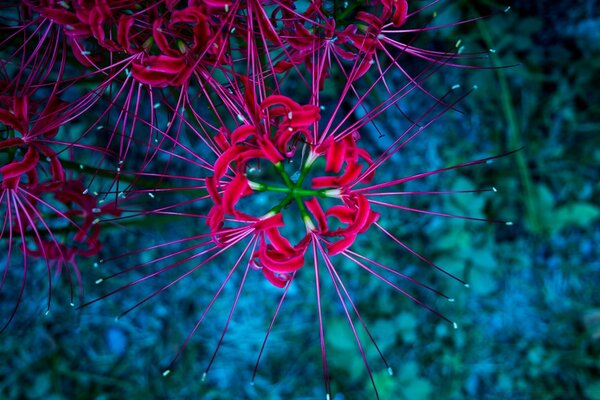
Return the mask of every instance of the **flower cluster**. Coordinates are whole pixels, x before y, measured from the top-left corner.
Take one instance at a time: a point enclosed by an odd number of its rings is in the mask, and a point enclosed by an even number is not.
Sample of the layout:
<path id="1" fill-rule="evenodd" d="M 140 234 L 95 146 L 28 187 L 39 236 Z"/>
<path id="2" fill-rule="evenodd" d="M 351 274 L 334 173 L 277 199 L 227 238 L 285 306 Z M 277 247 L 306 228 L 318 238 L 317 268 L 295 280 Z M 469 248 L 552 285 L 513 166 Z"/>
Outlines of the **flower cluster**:
<path id="1" fill-rule="evenodd" d="M 0 137 L 0 150 L 4 162 L 0 169 L 0 209 L 4 215 L 0 235 L 5 256 L 2 260 L 6 270 L 18 258 L 13 252 L 15 241 L 20 243 L 18 247 L 22 253 L 22 284 L 12 312 L 2 329 L 6 328 L 17 310 L 26 281 L 29 257 L 45 260 L 49 276 L 59 276 L 66 267 L 70 282 L 74 273 L 81 288 L 81 279 L 75 256 L 93 256 L 98 254 L 102 246 L 99 239 L 100 227 L 97 222 L 102 215 L 119 216 L 119 211 L 111 202 L 103 207 L 98 206 L 96 198 L 85 191 L 82 182 L 65 172 L 64 162 L 53 148 L 60 143 L 59 136 L 60 121 L 64 105 L 57 97 L 51 95 L 48 99 L 35 100 L 36 93 L 33 88 L 18 94 L 0 96 L 0 122 L 7 128 L 3 131 L 7 136 Z M 64 240 L 58 240 L 58 230 L 67 235 Z"/>
<path id="2" fill-rule="evenodd" d="M 312 137 L 307 130 L 319 120 L 319 108 L 309 105 L 301 106 L 286 96 L 274 95 L 266 98 L 257 108 L 264 117 L 256 125 L 242 125 L 232 132 L 220 131 L 216 138 L 222 152 L 215 163 L 214 170 L 215 175 L 206 179 L 206 187 L 214 204 L 209 214 L 208 225 L 218 241 L 219 236 L 228 236 L 229 228 L 224 228 L 225 217 L 230 216 L 238 222 L 243 222 L 259 236 L 258 248 L 253 257 L 254 265 L 261 269 L 268 280 L 277 287 L 284 287 L 294 272 L 303 266 L 306 251 L 312 240 L 318 237 L 327 241 L 326 245 L 329 255 L 341 253 L 353 243 L 357 235 L 366 231 L 379 216 L 373 212 L 365 196 L 354 192 L 351 188 L 354 183 L 371 181 L 373 174 L 361 175 L 363 168 L 362 161 L 367 168 L 373 164 L 369 153 L 356 145 L 356 135 L 349 135 L 339 140 L 328 140 L 322 143 L 309 143 Z M 284 198 L 261 216 L 248 215 L 235 207 L 244 196 L 251 196 L 257 192 L 269 192 L 285 194 Z M 306 234 L 295 246 L 279 232 L 279 228 L 284 225 L 282 210 L 293 202 L 297 202 L 300 215 L 306 228 Z M 276 186 L 248 179 L 247 171 L 250 165 L 261 159 L 271 164 L 281 177 L 281 185 Z M 291 177 L 283 166 L 294 158 L 297 145 L 301 141 L 305 155 L 296 177 Z M 333 175 L 315 176 L 307 189 L 302 186 L 315 162 L 321 157 L 326 159 L 324 171 Z M 343 203 L 323 210 L 317 198 L 337 198 Z M 336 218 L 344 226 L 330 230 L 327 217 Z M 227 176 L 227 171 L 233 171 L 234 177 Z"/>
<path id="3" fill-rule="evenodd" d="M 15 305 L 21 301 L 29 258 L 44 259 L 49 275 L 60 275 L 64 268 L 75 275 L 80 288 L 86 277 L 77 266 L 77 256 L 93 257 L 101 252 L 104 231 L 118 234 L 118 225 L 110 222 L 130 218 L 131 226 L 154 217 L 197 218 L 193 233 L 177 229 L 185 236 L 125 252 L 129 254 L 160 251 L 167 253 L 96 281 L 104 282 L 117 275 L 143 273 L 126 286 L 116 288 L 94 302 L 169 272 L 184 271 L 131 307 L 129 312 L 227 253 L 237 258 L 182 348 L 188 343 L 237 269 L 246 268 L 236 299 L 223 330 L 225 335 L 247 276 L 260 276 L 285 294 L 305 265 L 313 265 L 326 389 L 330 393 L 320 289 L 321 274 L 331 279 L 374 387 L 373 376 L 352 316 L 356 314 L 374 346 L 378 348 L 334 265 L 343 260 L 450 322 L 397 283 L 401 280 L 446 296 L 378 260 L 362 255 L 357 245 L 365 231 L 380 235 L 437 270 L 444 271 L 408 246 L 394 233 L 393 222 L 383 217 L 393 211 L 477 219 L 408 207 L 400 202 L 409 195 L 432 195 L 451 191 L 409 191 L 403 184 L 455 169 L 487 162 L 483 159 L 415 174 L 403 173 L 396 165 L 399 152 L 468 94 L 453 89 L 437 97 L 425 83 L 437 70 L 448 66 L 476 68 L 479 55 L 418 47 L 420 36 L 439 27 L 420 28 L 421 19 L 438 1 L 411 11 L 406 0 L 371 0 L 360 2 L 281 0 L 100 0 L 30 0 L 6 5 L 6 37 L 0 41 L 0 180 L 0 213 L 4 214 L 0 236 L 5 274 L 16 274 L 15 248 L 23 252 L 22 283 Z M 375 146 L 376 132 L 386 140 Z M 7 290 L 8 281 L 3 278 L 0 289 Z"/>

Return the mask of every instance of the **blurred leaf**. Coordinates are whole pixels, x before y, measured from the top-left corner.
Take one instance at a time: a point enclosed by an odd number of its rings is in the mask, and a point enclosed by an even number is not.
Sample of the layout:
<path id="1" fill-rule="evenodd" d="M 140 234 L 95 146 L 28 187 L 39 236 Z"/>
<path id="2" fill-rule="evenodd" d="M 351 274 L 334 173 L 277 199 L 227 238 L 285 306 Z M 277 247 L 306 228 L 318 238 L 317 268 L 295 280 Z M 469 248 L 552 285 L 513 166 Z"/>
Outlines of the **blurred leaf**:
<path id="1" fill-rule="evenodd" d="M 380 399 L 384 400 L 389 399 L 395 398 L 394 394 L 397 386 L 396 377 L 389 375 L 387 371 L 382 371 L 373 374 L 373 377 Z M 373 390 L 369 387 L 365 390 Z"/>
<path id="2" fill-rule="evenodd" d="M 399 372 L 398 380 L 399 386 L 399 394 L 393 398 L 401 398 L 413 400 L 429 399 L 433 388 L 428 380 L 422 378 L 418 375 L 419 365 L 414 362 L 406 363 Z"/>
<path id="3" fill-rule="evenodd" d="M 585 392 L 589 399 L 592 400 L 600 400 L 600 380 L 599 380 L 592 383 L 585 388 Z"/>
<path id="4" fill-rule="evenodd" d="M 417 325 L 417 321 L 414 315 L 410 313 L 406 312 L 401 312 L 396 318 L 396 331 L 400 333 L 404 341 L 411 343 L 417 340 L 417 336 L 416 329 Z"/>
<path id="5" fill-rule="evenodd" d="M 558 230 L 568 226 L 573 226 L 586 227 L 600 216 L 600 209 L 596 206 L 590 203 L 584 202 L 573 202 L 561 207 L 557 208 L 554 216 L 554 220 Z"/>
<path id="6" fill-rule="evenodd" d="M 478 294 L 485 295 L 490 293 L 494 291 L 497 286 L 497 282 L 494 278 L 490 272 L 477 268 L 473 268 L 470 272 L 468 280 L 470 286 L 472 290 Z"/>
<path id="7" fill-rule="evenodd" d="M 584 228 L 600 217 L 600 208 L 592 203 L 586 202 L 571 202 L 561 206 L 556 207 L 554 197 L 549 188 L 542 184 L 535 187 L 533 195 L 533 200 L 536 207 L 544 217 L 535 222 L 528 220 L 527 223 L 529 230 L 535 233 L 554 233 L 571 226 L 576 226 Z"/>

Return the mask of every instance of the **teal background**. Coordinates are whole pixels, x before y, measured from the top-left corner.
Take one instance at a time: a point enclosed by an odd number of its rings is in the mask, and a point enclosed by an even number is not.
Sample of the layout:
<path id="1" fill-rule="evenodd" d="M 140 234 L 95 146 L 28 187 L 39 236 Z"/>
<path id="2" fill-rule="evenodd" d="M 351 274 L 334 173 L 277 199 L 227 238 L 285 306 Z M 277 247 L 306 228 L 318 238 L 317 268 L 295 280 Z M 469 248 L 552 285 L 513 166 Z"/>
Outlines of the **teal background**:
<path id="1" fill-rule="evenodd" d="M 459 37 L 467 49 L 495 49 L 489 65 L 509 68 L 466 71 L 446 68 L 427 83 L 443 92 L 455 83 L 479 88 L 405 149 L 390 169 L 377 172 L 381 181 L 394 174 L 434 169 L 523 147 L 518 152 L 488 165 L 446 174 L 414 185 L 433 190 L 497 187 L 497 194 L 418 197 L 408 204 L 438 211 L 513 221 L 513 227 L 405 213 L 383 213 L 381 221 L 411 247 L 470 283 L 470 289 L 428 268 L 372 228 L 354 247 L 366 256 L 395 267 L 456 299 L 452 304 L 422 292 L 424 300 L 460 326 L 458 330 L 351 265 L 335 261 L 347 287 L 394 372 L 392 377 L 366 340 L 367 356 L 381 399 L 600 399 L 600 238 L 599 179 L 600 155 L 600 104 L 596 81 L 600 75 L 600 7 L 593 1 L 551 3 L 515 0 L 510 12 L 431 34 L 442 43 L 454 43 Z M 45 273 L 31 273 L 24 303 L 13 325 L 0 336 L 0 399 L 281 399 L 324 399 L 313 270 L 309 264 L 299 274 L 271 334 L 254 386 L 249 384 L 257 354 L 281 293 L 256 273 L 250 275 L 229 330 L 205 382 L 200 381 L 217 343 L 241 278 L 235 277 L 168 377 L 161 375 L 217 288 L 235 252 L 118 321 L 113 318 L 161 284 L 157 280 L 79 310 L 69 307 L 68 287 L 55 290 L 51 313 L 43 316 L 46 297 Z M 325 273 L 321 274 L 327 350 L 334 399 L 374 399 L 373 388 L 339 301 Z M 176 220 L 138 230 L 130 228 L 108 230 L 104 255 L 118 254 L 129 248 L 139 248 L 139 239 L 150 242 L 195 227 L 188 221 Z M 447 1 L 439 21 L 454 21 L 505 8 L 496 2 Z M 93 278 L 85 281 L 87 301 L 107 291 L 92 284 L 97 277 L 125 268 L 131 260 L 123 259 L 93 269 L 94 260 L 80 260 L 80 269 Z M 375 130 L 363 134 L 364 145 L 375 150 L 379 144 Z M 394 130 L 394 119 L 377 122 L 379 130 Z M 123 276 L 110 284 L 113 289 L 131 280 Z"/>

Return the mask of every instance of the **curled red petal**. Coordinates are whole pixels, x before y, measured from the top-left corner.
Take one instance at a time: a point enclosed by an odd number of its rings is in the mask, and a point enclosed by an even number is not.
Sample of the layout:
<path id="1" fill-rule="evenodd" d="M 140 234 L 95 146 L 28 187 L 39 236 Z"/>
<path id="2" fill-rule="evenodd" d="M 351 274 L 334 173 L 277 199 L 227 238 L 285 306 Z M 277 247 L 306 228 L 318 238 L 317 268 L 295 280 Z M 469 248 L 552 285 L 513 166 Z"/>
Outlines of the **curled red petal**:
<path id="1" fill-rule="evenodd" d="M 17 119 L 23 121 L 27 125 L 29 121 L 28 114 L 28 99 L 25 97 L 16 96 L 13 101 L 14 109 L 14 114 Z"/>
<path id="2" fill-rule="evenodd" d="M 269 138 L 262 136 L 258 136 L 258 143 L 263 153 L 265 158 L 275 164 L 283 160 L 284 158 Z"/>
<path id="3" fill-rule="evenodd" d="M 213 233 L 214 232 L 219 230 L 223 227 L 224 215 L 223 208 L 219 205 L 215 204 L 211 209 L 208 214 L 207 224 Z"/>
<path id="4" fill-rule="evenodd" d="M 327 244 L 327 248 L 329 255 L 333 256 L 338 254 L 344 251 L 350 247 L 355 241 L 356 235 L 348 235 L 335 242 Z"/>
<path id="5" fill-rule="evenodd" d="M 332 216 L 336 218 L 342 222 L 348 224 L 354 221 L 356 211 L 348 206 L 342 205 L 337 205 L 329 208 L 326 212 L 326 216 Z"/>
<path id="6" fill-rule="evenodd" d="M 356 19 L 365 23 L 368 27 L 372 27 L 378 30 L 380 30 L 383 23 L 381 19 L 374 15 L 370 13 L 363 11 L 359 11 L 356 15 Z M 383 3 L 389 3 L 394 0 L 382 0 Z M 387 6 L 389 11 L 389 4 Z"/>
<path id="7" fill-rule="evenodd" d="M 91 63 L 89 54 L 84 55 L 84 48 L 81 42 L 76 38 L 68 36 L 67 41 L 70 46 L 74 56 L 77 61 L 83 66 L 88 67 L 92 67 L 92 63 Z"/>
<path id="8" fill-rule="evenodd" d="M 323 176 L 321 177 L 316 177 L 312 179 L 311 184 L 313 189 L 317 189 L 324 188 L 333 187 L 337 186 L 338 178 L 337 176 Z"/>
<path id="9" fill-rule="evenodd" d="M 280 213 L 274 215 L 267 218 L 259 220 L 254 223 L 254 229 L 258 231 L 266 230 L 267 229 L 280 227 L 284 226 L 283 215 Z"/>
<path id="10" fill-rule="evenodd" d="M 203 0 L 206 5 L 214 7 L 219 7 L 223 8 L 227 6 L 231 6 L 233 4 L 231 0 Z"/>
<path id="11" fill-rule="evenodd" d="M 299 133 L 293 129 L 288 129 L 288 126 L 284 125 L 280 126 L 275 135 L 276 145 L 280 152 L 287 154 L 288 152 L 288 145 L 293 136 Z"/>
<path id="12" fill-rule="evenodd" d="M 134 78 L 140 82 L 161 88 L 171 86 L 180 86 L 188 79 L 192 72 L 192 70 L 186 63 L 184 58 L 164 55 L 150 56 L 145 59 L 143 63 L 139 61 L 135 61 L 132 65 L 132 74 Z"/>
<path id="13" fill-rule="evenodd" d="M 135 20 L 134 20 L 133 16 L 127 15 L 121 15 L 118 22 L 117 35 L 117 41 L 121 46 L 127 53 L 131 53 L 135 50 L 131 47 L 130 38 L 130 32 Z"/>
<path id="14" fill-rule="evenodd" d="M 346 168 L 342 176 L 339 177 L 336 182 L 336 186 L 346 186 L 353 182 L 360 174 L 362 167 L 360 164 L 350 163 Z"/>
<path id="15" fill-rule="evenodd" d="M 297 65 L 301 62 L 290 62 L 286 60 L 281 60 L 274 65 L 273 69 L 275 73 L 282 73 L 287 71 L 293 67 L 295 65 Z M 289 60 L 292 61 L 294 60 Z"/>
<path id="16" fill-rule="evenodd" d="M 65 173 L 62 164 L 54 151 L 45 145 L 41 143 L 37 143 L 36 146 L 42 154 L 50 160 L 51 169 L 51 173 L 54 183 L 59 183 L 62 185 L 65 181 Z"/>
<path id="17" fill-rule="evenodd" d="M 279 288 L 281 288 L 285 287 L 287 283 L 291 278 L 291 276 L 287 275 L 283 275 L 277 274 L 263 267 L 262 271 L 267 280 L 273 285 Z"/>
<path id="18" fill-rule="evenodd" d="M 288 125 L 293 128 L 307 127 L 311 125 L 320 119 L 320 110 L 318 106 L 311 105 L 307 105 L 298 110 L 290 111 L 287 117 L 291 117 L 288 122 Z"/>
<path id="19" fill-rule="evenodd" d="M 225 128 L 223 126 L 215 136 L 214 139 L 218 147 L 223 151 L 224 151 L 231 147 L 230 142 L 229 144 L 228 137 L 230 136 L 229 131 Z"/>
<path id="20" fill-rule="evenodd" d="M 214 165 L 214 176 L 218 179 L 224 176 L 230 163 L 236 159 L 240 154 L 247 149 L 243 146 L 238 145 L 229 148 L 221 154 L 217 160 Z"/>
<path id="21" fill-rule="evenodd" d="M 367 231 L 373 223 L 379 219 L 380 214 L 371 210 L 370 211 L 369 216 L 363 227 L 360 229 L 358 233 L 361 234 Z"/>
<path id="22" fill-rule="evenodd" d="M 248 181 L 246 177 L 240 174 L 238 174 L 227 186 L 223 194 L 223 202 L 222 200 L 223 209 L 225 213 L 234 215 L 236 214 L 235 207 L 240 198 L 244 195 L 248 189 Z"/>
<path id="23" fill-rule="evenodd" d="M 3 180 L 7 180 L 13 178 L 19 177 L 36 168 L 37 164 L 39 160 L 39 154 L 37 150 L 30 146 L 27 151 L 22 161 L 13 162 L 4 166 L 0 168 L 0 172 Z"/>
<path id="24" fill-rule="evenodd" d="M 295 250 L 287 239 L 282 236 L 277 228 L 270 228 L 265 231 L 271 245 L 279 252 L 285 255 L 290 255 L 294 254 Z"/>
<path id="25" fill-rule="evenodd" d="M 317 221 L 318 226 L 320 232 L 326 232 L 328 229 L 328 227 L 325 213 L 324 213 L 322 208 L 316 197 L 313 197 L 309 200 L 304 202 L 309 210 L 313 215 Z"/>
<path id="26" fill-rule="evenodd" d="M 231 133 L 231 137 L 232 143 L 236 144 L 242 142 L 246 141 L 250 136 L 256 136 L 258 132 L 256 127 L 252 125 L 243 125 L 238 127 Z"/>
<path id="27" fill-rule="evenodd" d="M 299 110 L 302 107 L 296 102 L 287 96 L 281 95 L 271 95 L 263 100 L 260 106 L 262 113 L 268 108 L 275 105 L 281 105 L 286 107 L 287 111 Z"/>
<path id="28" fill-rule="evenodd" d="M 0 110 L 0 122 L 5 125 L 9 126 L 22 134 L 27 134 L 27 124 L 22 120 L 18 118 L 12 113 L 6 110 Z"/>
<path id="29" fill-rule="evenodd" d="M 0 150 L 8 148 L 20 146 L 24 144 L 22 138 L 11 138 L 0 141 Z M 0 122 L 2 122 L 1 119 Z"/>
<path id="30" fill-rule="evenodd" d="M 212 200 L 215 205 L 220 205 L 222 200 L 220 195 L 218 191 L 216 178 L 214 176 L 210 176 L 210 177 L 205 178 L 205 185 L 208 193 Z"/>
<path id="31" fill-rule="evenodd" d="M 328 172 L 339 173 L 340 170 L 344 161 L 344 157 L 346 148 L 344 141 L 334 141 L 329 148 L 327 152 L 325 172 L 326 170 Z"/>
<path id="32" fill-rule="evenodd" d="M 275 250 L 268 245 L 264 249 L 262 245 L 258 252 L 258 257 L 263 269 L 267 269 L 280 274 L 296 272 L 304 265 L 304 253 L 300 252 L 293 255 L 286 255 Z"/>
<path id="33" fill-rule="evenodd" d="M 404 24 L 407 18 L 408 11 L 408 7 L 407 0 L 392 0 L 392 6 L 394 10 L 392 17 L 392 22 L 395 27 L 399 27 Z"/>
<path id="34" fill-rule="evenodd" d="M 370 206 L 367 199 L 364 195 L 358 195 L 356 199 L 356 208 L 353 220 L 344 231 L 345 234 L 353 234 L 355 235 L 361 231 L 369 219 L 371 213 Z"/>
<path id="35" fill-rule="evenodd" d="M 163 23 L 163 19 L 159 17 L 154 20 L 152 27 L 153 36 L 154 42 L 161 52 L 172 56 L 173 51 L 171 48 L 162 28 Z"/>
<path id="36" fill-rule="evenodd" d="M 200 7 L 191 6 L 180 10 L 176 10 L 172 12 L 171 19 L 171 23 L 187 23 L 196 24 L 205 22 L 208 18 L 205 14 L 205 10 Z"/>

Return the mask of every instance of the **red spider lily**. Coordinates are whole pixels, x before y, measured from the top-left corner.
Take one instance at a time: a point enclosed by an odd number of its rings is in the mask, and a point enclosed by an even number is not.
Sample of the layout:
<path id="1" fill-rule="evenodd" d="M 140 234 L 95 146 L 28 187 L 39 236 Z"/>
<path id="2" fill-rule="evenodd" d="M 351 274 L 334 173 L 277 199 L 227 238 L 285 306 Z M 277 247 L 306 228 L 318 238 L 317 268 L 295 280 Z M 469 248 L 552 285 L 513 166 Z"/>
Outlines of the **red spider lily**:
<path id="1" fill-rule="evenodd" d="M 306 128 L 318 121 L 318 113 L 299 112 L 300 116 L 294 115 L 303 108 L 286 96 L 270 96 L 260 105 L 263 111 L 269 110 L 269 116 L 287 118 L 278 126 L 270 126 L 276 132 L 273 139 L 270 133 L 260 132 L 258 127 L 243 125 L 230 134 L 233 146 L 228 146 L 228 139 L 219 139 L 226 144 L 226 148 L 215 164 L 215 176 L 206 179 L 207 189 L 214 203 L 207 223 L 216 236 L 223 227 L 227 215 L 234 217 L 237 222 L 260 223 L 261 229 L 254 228 L 261 232 L 260 243 L 255 254 L 257 266 L 262 267 L 264 275 L 276 286 L 283 287 L 290 278 L 304 263 L 304 257 L 310 237 L 316 233 L 330 239 L 341 239 L 327 244 L 330 255 L 335 255 L 349 247 L 359 233 L 364 233 L 377 218 L 377 213 L 372 212 L 366 198 L 349 190 L 349 185 L 357 179 L 362 168 L 358 161 L 362 158 L 369 164 L 372 160 L 367 152 L 357 147 L 351 134 L 339 142 L 331 140 L 317 146 L 310 146 L 306 163 L 301 167 L 302 175 L 294 183 L 281 166 L 285 159 L 294 155 L 289 151 L 291 138 L 298 139 L 298 135 L 304 135 Z M 317 220 L 317 229 L 304 209 L 303 218 L 307 226 L 307 234 L 296 246 L 292 246 L 289 240 L 282 236 L 277 228 L 284 226 L 280 210 L 295 199 L 302 202 Z M 237 210 L 236 205 L 242 197 L 251 196 L 254 191 L 266 192 L 270 190 L 289 193 L 286 199 L 262 217 L 252 216 Z M 245 175 L 248 162 L 263 159 L 271 163 L 281 174 L 286 187 L 272 188 L 260 182 L 249 181 Z M 320 176 L 312 179 L 312 187 L 307 190 L 302 189 L 302 183 L 314 163 L 321 155 L 326 155 L 325 171 L 340 174 L 332 176 Z M 343 200 L 343 205 L 333 206 L 324 213 L 316 197 L 337 197 Z M 347 226 L 330 231 L 326 217 L 334 217 Z M 228 168 L 236 174 L 232 180 L 223 180 Z M 368 182 L 374 175 L 370 174 L 360 182 Z M 308 201 L 300 200 L 298 196 L 312 197 Z"/>
<path id="2" fill-rule="evenodd" d="M 23 273 L 22 284 L 13 311 L 2 328 L 3 331 L 12 320 L 21 300 L 29 266 L 29 258 L 41 259 L 46 265 L 48 277 L 48 311 L 50 307 L 52 282 L 66 270 L 66 275 L 71 288 L 71 304 L 73 304 L 73 287 L 72 274 L 75 275 L 77 285 L 81 291 L 83 287 L 76 258 L 94 256 L 101 250 L 99 239 L 99 226 L 95 223 L 102 214 L 118 215 L 119 211 L 115 208 L 108 211 L 98 208 L 91 210 L 78 209 L 77 207 L 86 205 L 74 202 L 78 197 L 90 204 L 89 196 L 95 203 L 96 199 L 89 195 L 82 195 L 81 191 L 73 192 L 83 186 L 78 182 L 69 182 L 53 194 L 55 199 L 45 199 L 45 194 L 28 188 L 4 189 L 0 195 L 0 204 L 5 214 L 0 239 L 3 243 L 2 247 L 7 249 L 2 282 L 1 290 L 9 273 L 15 275 L 20 267 Z M 19 259 L 12 251 L 17 241 L 21 242 L 18 247 L 23 255 L 21 268 L 14 259 Z M 63 235 L 58 240 L 57 231 L 72 232 L 68 238 Z M 80 214 L 87 214 L 82 222 L 78 222 Z M 84 293 L 80 292 L 80 300 Z"/>
<path id="3" fill-rule="evenodd" d="M 76 258 L 95 256 L 102 248 L 99 238 L 100 228 L 97 222 L 102 215 L 119 215 L 120 211 L 111 204 L 97 206 L 97 199 L 89 194 L 83 194 L 83 185 L 78 181 L 64 181 L 59 185 L 49 185 L 38 181 L 35 168 L 24 173 L 22 165 L 19 169 L 20 176 L 5 174 L 6 168 L 17 163 L 13 163 L 2 168 L 2 187 L 0 193 L 0 209 L 4 214 L 0 236 L 0 242 L 5 255 L 2 280 L 0 290 L 4 289 L 4 285 L 9 274 L 16 276 L 18 268 L 22 270 L 22 283 L 12 313 L 0 330 L 4 330 L 12 320 L 21 301 L 31 258 L 41 259 L 46 266 L 48 277 L 48 310 L 50 309 L 52 282 L 62 274 L 65 269 L 67 278 L 71 286 L 71 302 L 73 305 L 73 285 L 72 274 L 75 275 L 77 285 L 82 291 L 82 283 Z M 22 253 L 21 266 L 18 266 L 18 259 L 13 250 L 16 246 Z M 57 232 L 61 232 L 60 239 Z"/>
<path id="4" fill-rule="evenodd" d="M 71 283 L 71 273 L 75 274 L 77 283 L 81 288 L 81 281 L 75 260 L 76 256 L 90 256 L 96 254 L 101 248 L 98 238 L 99 226 L 93 226 L 98 214 L 105 211 L 96 206 L 96 198 L 83 194 L 84 189 L 81 183 L 68 180 L 62 161 L 53 147 L 63 143 L 58 138 L 59 129 L 65 122 L 61 114 L 64 104 L 55 97 L 42 101 L 34 100 L 35 92 L 22 87 L 22 92 L 31 92 L 30 95 L 12 96 L 0 95 L 0 122 L 7 137 L 0 138 L 0 154 L 5 161 L 0 167 L 0 210 L 3 215 L 0 237 L 4 266 L 0 288 L 4 289 L 9 275 L 16 276 L 17 270 L 22 269 L 22 283 L 12 312 L 1 330 L 6 328 L 14 316 L 22 297 L 31 258 L 40 258 L 46 265 L 49 282 L 48 297 L 48 310 L 50 306 L 53 276 L 58 277 L 66 266 L 68 279 Z M 23 256 L 20 267 L 17 262 L 19 258 L 13 251 L 15 247 L 22 251 Z M 73 233 L 70 238 L 61 235 L 62 241 L 57 236 L 57 231 Z M 109 214 L 116 215 L 114 210 L 107 208 Z M 75 148 L 86 148 L 77 144 L 71 144 Z"/>
<path id="5" fill-rule="evenodd" d="M 271 95 L 255 106 L 245 106 L 255 111 L 252 124 L 244 124 L 231 131 L 221 128 L 214 137 L 216 158 L 212 167 L 206 166 L 207 161 L 200 154 L 188 153 L 190 163 L 213 173 L 203 179 L 178 177 L 201 182 L 195 189 L 206 188 L 206 195 L 197 200 L 212 202 L 211 210 L 205 215 L 175 212 L 176 207 L 188 201 L 157 209 L 148 213 L 176 215 L 203 219 L 209 229 L 207 233 L 164 243 L 128 254 L 168 248 L 181 243 L 190 243 L 186 248 L 105 277 L 101 282 L 122 274 L 151 267 L 156 263 L 189 253 L 184 259 L 167 265 L 107 294 L 108 296 L 166 273 L 178 270 L 187 263 L 192 263 L 192 267 L 179 273 L 177 278 L 158 289 L 125 311 L 124 315 L 206 266 L 241 243 L 245 243 L 242 251 L 175 358 L 177 359 L 238 268 L 246 267 L 234 304 L 223 331 L 224 335 L 250 270 L 259 270 L 272 285 L 283 289 L 282 302 L 291 284 L 311 259 L 315 272 L 319 312 L 321 307 L 320 280 L 324 271 L 331 277 L 370 376 L 371 370 L 351 315 L 355 314 L 376 348 L 376 344 L 335 267 L 338 261 L 344 259 L 443 319 L 456 325 L 385 275 L 390 274 L 398 280 L 404 280 L 449 299 L 446 295 L 376 260 L 364 256 L 352 248 L 357 239 L 369 229 L 376 231 L 429 266 L 442 272 L 463 283 L 460 279 L 446 272 L 410 247 L 388 229 L 376 208 L 429 214 L 445 217 L 472 218 L 412 208 L 397 204 L 397 199 L 407 195 L 434 194 L 443 192 L 413 192 L 396 189 L 401 184 L 454 169 L 485 163 L 488 158 L 447 168 L 403 177 L 389 181 L 377 182 L 376 172 L 422 131 L 414 123 L 377 157 L 360 147 L 354 125 L 334 135 L 319 134 L 318 125 L 320 118 L 318 107 L 301 105 L 288 96 Z M 273 169 L 279 177 L 279 183 L 263 182 L 250 176 L 256 166 L 264 170 Z M 293 238 L 284 233 L 283 227 L 294 223 L 294 219 L 304 225 L 305 233 L 299 238 Z M 325 329 L 323 319 L 319 317 L 325 381 L 329 393 L 329 380 L 324 336 Z M 252 199 L 266 193 L 285 197 L 257 209 L 254 204 L 263 203 Z M 454 105 L 439 111 L 429 110 L 422 118 L 429 117 L 428 126 Z M 293 174 L 285 168 L 290 160 L 296 160 L 299 152 L 301 162 Z M 300 114 L 303 118 L 294 125 L 294 110 L 314 111 Z M 288 204 L 297 204 L 297 214 L 285 211 Z M 220 345 L 220 340 L 205 372 L 210 369 Z M 388 202 L 377 200 L 375 196 L 389 196 L 395 199 Z M 161 173 L 161 179 L 170 177 Z M 270 327 L 278 316 L 277 311 Z M 182 142 L 177 144 L 187 150 Z M 171 365 L 164 373 L 170 373 Z"/>
<path id="6" fill-rule="evenodd" d="M 358 244 L 367 230 L 400 247 L 430 267 L 446 273 L 395 235 L 385 214 L 396 211 L 456 218 L 477 219 L 420 209 L 400 204 L 405 195 L 439 194 L 443 191 L 410 192 L 402 184 L 454 169 L 484 163 L 486 159 L 413 175 L 404 173 L 392 163 L 400 151 L 459 101 L 436 96 L 423 86 L 427 78 L 444 65 L 464 66 L 456 52 L 442 52 L 418 48 L 413 42 L 430 28 L 411 28 L 412 17 L 438 1 L 413 11 L 405 0 L 373 0 L 354 4 L 344 11 L 325 1 L 260 0 L 128 1 L 46 0 L 23 3 L 25 18 L 9 30 L 11 38 L 19 38 L 2 66 L 6 83 L 0 85 L 0 120 L 11 134 L 0 141 L 0 150 L 9 160 L 0 167 L 2 180 L 0 204 L 5 215 L 0 238 L 7 243 L 8 257 L 3 276 L 12 268 L 15 245 L 23 251 L 23 283 L 15 306 L 21 301 L 29 257 L 44 259 L 49 276 L 68 269 L 80 281 L 76 258 L 100 252 L 99 223 L 126 216 L 178 216 L 197 222 L 193 227 L 204 231 L 129 253 L 162 250 L 168 253 L 100 280 L 140 270 L 143 276 L 105 296 L 171 273 L 178 275 L 128 309 L 125 314 L 227 254 L 240 251 L 176 357 L 176 360 L 239 268 L 245 271 L 207 372 L 215 359 L 247 279 L 255 275 L 283 292 L 256 362 L 256 371 L 269 334 L 291 285 L 313 271 L 326 392 L 330 394 L 321 291 L 322 278 L 329 277 L 341 305 L 376 393 L 372 371 L 357 330 L 356 318 L 383 360 L 387 364 L 344 283 L 346 277 L 337 269 L 342 261 L 354 266 L 353 273 L 365 273 L 451 323 L 398 283 L 405 282 L 443 296 L 447 296 L 384 263 L 361 254 Z M 434 102 L 392 128 L 382 149 L 361 143 L 360 133 L 369 133 L 389 111 L 400 110 L 412 92 L 427 94 Z M 87 188 L 102 176 L 111 181 L 102 192 L 120 197 L 159 193 L 176 200 L 166 205 L 126 210 L 120 205 L 102 206 Z M 98 164 L 86 179 L 66 178 L 67 162 L 59 158 L 55 145 L 62 145 L 72 163 L 80 149 L 92 150 Z M 400 58 L 404 53 L 428 62 L 418 73 L 409 72 Z M 35 102 L 32 87 L 51 94 L 47 103 Z M 87 124 L 69 133 L 58 131 L 75 121 Z M 63 241 L 55 237 L 58 230 L 68 232 Z M 334 84 L 335 99 L 324 90 Z M 167 264 L 151 272 L 146 270 L 163 262 Z M 56 99 L 71 99 L 66 105 Z M 17 70 L 15 80 L 8 71 Z"/>

